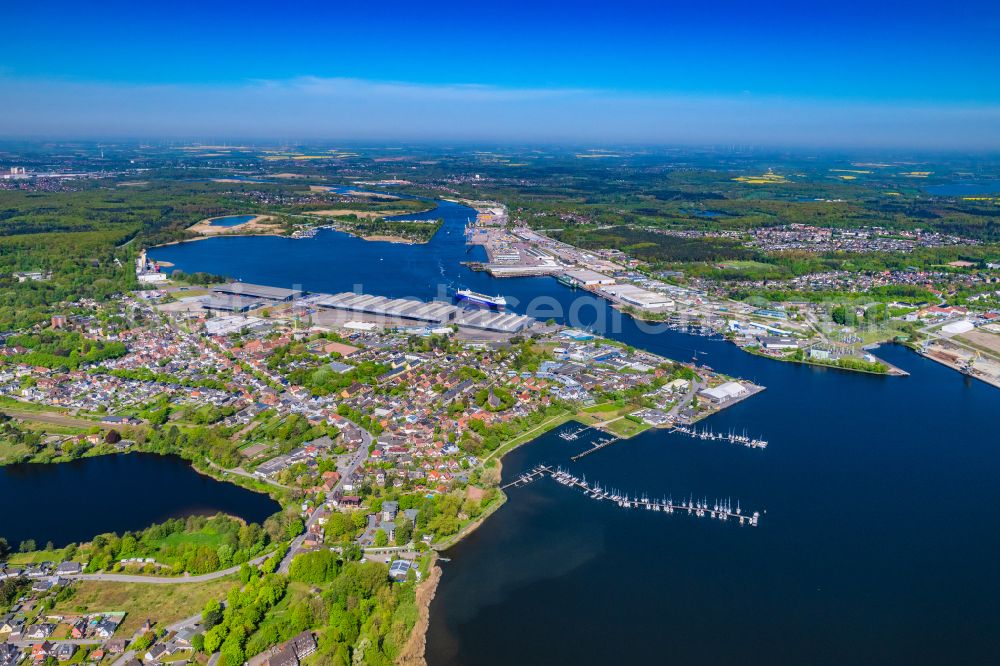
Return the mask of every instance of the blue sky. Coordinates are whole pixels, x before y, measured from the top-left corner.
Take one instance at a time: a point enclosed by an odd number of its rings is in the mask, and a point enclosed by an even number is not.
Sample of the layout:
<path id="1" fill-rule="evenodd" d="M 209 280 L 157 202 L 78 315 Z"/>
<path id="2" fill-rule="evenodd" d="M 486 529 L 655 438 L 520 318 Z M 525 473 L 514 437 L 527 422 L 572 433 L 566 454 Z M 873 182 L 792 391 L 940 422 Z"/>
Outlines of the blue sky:
<path id="1" fill-rule="evenodd" d="M 346 3 L 212 3 L 191 3 L 9 3 L 4 9 L 4 57 L 0 59 L 0 133 L 13 135 L 140 133 L 144 136 L 221 135 L 351 138 L 540 139 L 598 141 L 717 142 L 895 145 L 972 148 L 1000 147 L 1000 3 L 755 1 L 737 2 L 662 2 Z"/>

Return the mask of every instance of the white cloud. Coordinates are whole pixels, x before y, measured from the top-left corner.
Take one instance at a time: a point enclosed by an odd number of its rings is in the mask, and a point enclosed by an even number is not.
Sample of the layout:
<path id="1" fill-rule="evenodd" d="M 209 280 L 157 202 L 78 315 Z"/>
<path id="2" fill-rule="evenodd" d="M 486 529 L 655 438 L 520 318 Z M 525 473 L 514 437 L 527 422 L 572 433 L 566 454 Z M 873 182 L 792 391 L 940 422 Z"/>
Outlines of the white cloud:
<path id="1" fill-rule="evenodd" d="M 714 143 L 976 149 L 1000 149 L 1000 106 L 938 106 L 769 97 L 623 93 L 614 90 L 511 88 L 472 84 L 431 85 L 338 78 L 301 77 L 287 80 L 258 80 L 228 85 L 151 85 L 0 78 L 0 134 L 6 136 L 176 138 L 248 138 L 398 140 L 539 141 L 557 142 Z"/>

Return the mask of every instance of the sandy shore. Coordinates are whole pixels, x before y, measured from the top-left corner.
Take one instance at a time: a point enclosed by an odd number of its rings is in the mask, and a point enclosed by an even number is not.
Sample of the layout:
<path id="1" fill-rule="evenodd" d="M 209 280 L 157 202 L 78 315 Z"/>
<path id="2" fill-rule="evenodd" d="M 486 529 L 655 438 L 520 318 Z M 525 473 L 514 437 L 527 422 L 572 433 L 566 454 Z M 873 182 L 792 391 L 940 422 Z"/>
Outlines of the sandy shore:
<path id="1" fill-rule="evenodd" d="M 403 647 L 396 661 L 396 665 L 415 666 L 426 666 L 425 652 L 426 644 L 426 636 L 429 625 L 430 616 L 429 609 L 442 575 L 442 569 L 432 559 L 429 577 L 418 585 L 415 594 L 415 600 L 419 615 L 409 638 Z"/>
<path id="2" fill-rule="evenodd" d="M 417 241 L 397 236 L 387 235 L 372 235 L 368 236 L 359 236 L 365 240 L 372 241 L 395 243 L 415 245 L 416 244 L 423 244 L 427 241 Z"/>
<path id="3" fill-rule="evenodd" d="M 281 228 L 274 221 L 274 217 L 270 215 L 257 215 L 250 220 L 244 223 L 232 226 L 212 225 L 213 220 L 229 216 L 221 216 L 205 219 L 186 229 L 202 236 L 237 235 L 252 234 L 256 232 L 272 233 Z"/>

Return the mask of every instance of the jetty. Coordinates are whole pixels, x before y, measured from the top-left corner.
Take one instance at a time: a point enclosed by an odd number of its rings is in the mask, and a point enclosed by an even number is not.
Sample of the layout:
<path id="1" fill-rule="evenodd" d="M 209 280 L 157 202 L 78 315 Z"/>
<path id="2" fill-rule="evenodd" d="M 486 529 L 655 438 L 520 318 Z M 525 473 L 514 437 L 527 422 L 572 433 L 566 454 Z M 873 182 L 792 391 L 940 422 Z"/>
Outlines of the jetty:
<path id="1" fill-rule="evenodd" d="M 731 443 L 740 444 L 749 448 L 762 449 L 767 447 L 768 443 L 765 439 L 753 438 L 745 434 L 738 434 L 731 431 L 727 433 L 716 433 L 709 429 L 702 430 L 682 425 L 676 425 L 671 431 L 687 435 L 696 439 L 711 441 L 726 441 Z"/>
<path id="2" fill-rule="evenodd" d="M 592 443 L 591 448 L 570 457 L 571 461 L 576 461 L 584 457 L 609 446 L 620 440 L 622 438 L 612 435 L 607 436 L 599 439 Z"/>
<path id="3" fill-rule="evenodd" d="M 723 521 L 728 521 L 752 527 L 759 526 L 760 512 L 745 512 L 737 499 L 734 506 L 731 498 L 710 500 L 706 497 L 699 499 L 690 496 L 686 499 L 675 500 L 671 497 L 651 498 L 644 493 L 634 495 L 604 486 L 596 482 L 588 482 L 585 477 L 578 477 L 560 467 L 554 468 L 541 464 L 502 487 L 504 489 L 523 486 L 547 475 L 561 485 L 582 491 L 588 498 L 598 501 L 609 501 L 624 509 L 636 509 L 662 513 L 669 515 L 677 513 L 700 518 L 706 517 Z"/>
<path id="4" fill-rule="evenodd" d="M 554 471 L 549 467 L 545 465 L 538 465 L 530 471 L 523 474 L 518 477 L 513 481 L 501 486 L 502 491 L 509 488 L 520 487 L 526 485 L 546 474 L 550 474 Z"/>
<path id="5" fill-rule="evenodd" d="M 562 439 L 566 441 L 573 441 L 577 440 L 582 433 L 590 429 L 590 426 L 582 426 L 577 429 L 573 430 L 564 430 L 557 435 Z"/>

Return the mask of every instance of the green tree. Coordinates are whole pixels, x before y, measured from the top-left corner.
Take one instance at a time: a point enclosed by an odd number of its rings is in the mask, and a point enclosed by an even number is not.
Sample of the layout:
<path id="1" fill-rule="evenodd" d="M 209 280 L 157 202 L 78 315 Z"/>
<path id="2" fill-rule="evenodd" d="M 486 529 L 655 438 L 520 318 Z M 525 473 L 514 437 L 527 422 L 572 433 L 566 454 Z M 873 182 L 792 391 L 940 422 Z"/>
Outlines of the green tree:
<path id="1" fill-rule="evenodd" d="M 395 539 L 397 545 L 405 545 L 409 543 L 411 539 L 413 531 L 413 525 L 409 518 L 404 515 L 401 515 L 396 524 Z"/>
<path id="2" fill-rule="evenodd" d="M 301 518 L 296 517 L 288 523 L 286 530 L 287 537 L 291 539 L 301 534 L 304 529 L 304 524 Z"/>
<path id="3" fill-rule="evenodd" d="M 223 617 L 223 611 L 221 603 L 216 599 L 209 599 L 206 603 L 202 612 L 202 626 L 206 629 L 211 629 L 219 624 Z M 211 652 L 215 652 L 214 648 Z"/>

